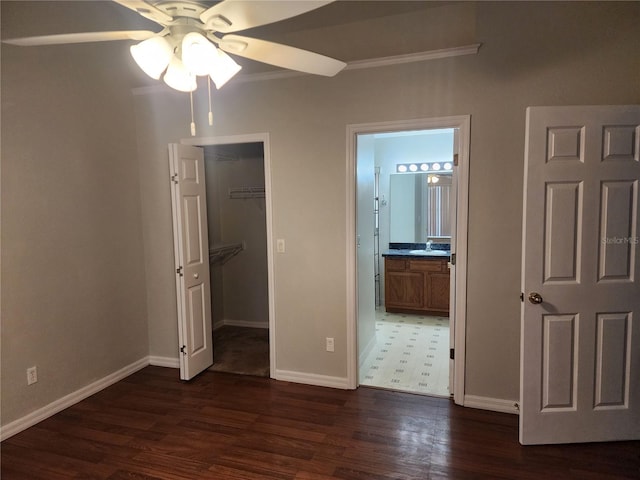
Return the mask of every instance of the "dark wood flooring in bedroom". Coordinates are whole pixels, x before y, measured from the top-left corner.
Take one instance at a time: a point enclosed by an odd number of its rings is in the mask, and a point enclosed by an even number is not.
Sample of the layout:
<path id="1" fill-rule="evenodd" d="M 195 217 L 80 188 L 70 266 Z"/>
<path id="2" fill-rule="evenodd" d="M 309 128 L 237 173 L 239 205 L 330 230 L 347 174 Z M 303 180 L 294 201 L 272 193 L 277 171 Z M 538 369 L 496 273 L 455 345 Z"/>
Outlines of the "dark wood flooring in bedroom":
<path id="1" fill-rule="evenodd" d="M 101 392 L 4 441 L 1 446 L 1 480 L 24 479 L 183 479 L 287 479 L 291 480 L 490 479 L 640 479 L 640 442 L 523 447 L 517 441 L 517 416 L 454 406 L 449 400 L 367 388 L 348 391 L 286 383 L 263 378 L 206 371 L 191 382 L 180 382 L 177 370 L 149 366 Z"/>

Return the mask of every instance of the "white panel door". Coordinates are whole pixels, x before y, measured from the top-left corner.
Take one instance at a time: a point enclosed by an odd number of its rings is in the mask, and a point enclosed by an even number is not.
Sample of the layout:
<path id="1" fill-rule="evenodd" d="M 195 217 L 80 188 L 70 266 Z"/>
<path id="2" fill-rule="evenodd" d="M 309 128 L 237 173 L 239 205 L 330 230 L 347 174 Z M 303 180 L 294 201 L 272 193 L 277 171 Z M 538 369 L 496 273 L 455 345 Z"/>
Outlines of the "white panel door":
<path id="1" fill-rule="evenodd" d="M 169 148 L 173 221 L 179 342 L 180 372 L 181 379 L 188 380 L 213 364 L 210 278 L 209 273 L 209 258 L 205 179 L 203 149 L 196 147 L 170 143 Z"/>
<path id="2" fill-rule="evenodd" d="M 524 444 L 563 443 L 640 439 L 640 270 L 638 266 L 638 184 L 640 177 L 640 106 L 530 107 L 527 111 L 523 245 L 521 352 L 521 383 L 520 442 Z"/>

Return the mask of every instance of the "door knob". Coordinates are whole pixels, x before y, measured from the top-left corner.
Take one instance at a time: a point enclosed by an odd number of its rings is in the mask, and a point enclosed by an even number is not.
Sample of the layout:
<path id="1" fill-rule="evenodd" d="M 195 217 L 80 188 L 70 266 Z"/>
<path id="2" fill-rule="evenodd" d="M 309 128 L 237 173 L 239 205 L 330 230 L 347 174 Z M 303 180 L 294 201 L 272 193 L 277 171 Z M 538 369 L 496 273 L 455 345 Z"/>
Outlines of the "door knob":
<path id="1" fill-rule="evenodd" d="M 195 279 L 198 279 L 199 278 L 199 274 L 198 273 L 194 273 L 193 275 Z"/>
<path id="2" fill-rule="evenodd" d="M 537 292 L 533 292 L 528 295 L 528 297 L 529 301 L 533 304 L 539 304 L 543 302 L 543 300 L 542 296 L 538 293 Z"/>

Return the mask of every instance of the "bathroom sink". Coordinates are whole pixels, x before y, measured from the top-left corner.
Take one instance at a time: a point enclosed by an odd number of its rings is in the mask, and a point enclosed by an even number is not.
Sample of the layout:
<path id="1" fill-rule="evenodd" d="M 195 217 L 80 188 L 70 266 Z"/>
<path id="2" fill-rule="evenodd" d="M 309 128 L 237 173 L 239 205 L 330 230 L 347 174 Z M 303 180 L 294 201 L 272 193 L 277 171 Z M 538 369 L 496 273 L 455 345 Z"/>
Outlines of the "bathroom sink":
<path id="1" fill-rule="evenodd" d="M 408 253 L 415 255 L 434 256 L 448 256 L 450 255 L 450 251 L 444 250 L 412 250 Z"/>

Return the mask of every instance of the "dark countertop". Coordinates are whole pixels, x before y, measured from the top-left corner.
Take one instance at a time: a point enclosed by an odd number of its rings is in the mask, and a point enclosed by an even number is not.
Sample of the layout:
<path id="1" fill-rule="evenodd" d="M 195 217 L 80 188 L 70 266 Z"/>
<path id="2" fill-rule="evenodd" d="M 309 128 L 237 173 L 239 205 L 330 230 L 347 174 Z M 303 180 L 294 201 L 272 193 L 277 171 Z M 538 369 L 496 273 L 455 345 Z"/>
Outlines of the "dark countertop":
<path id="1" fill-rule="evenodd" d="M 389 256 L 394 257 L 429 258 L 450 258 L 450 251 L 440 250 L 429 250 L 431 251 L 420 249 L 422 250 L 398 249 L 391 249 L 385 250 L 382 254 L 383 258 Z"/>

